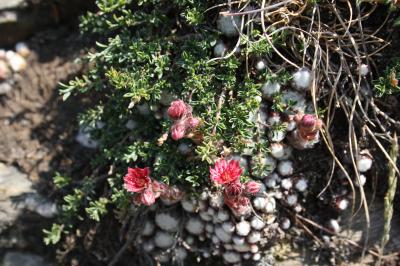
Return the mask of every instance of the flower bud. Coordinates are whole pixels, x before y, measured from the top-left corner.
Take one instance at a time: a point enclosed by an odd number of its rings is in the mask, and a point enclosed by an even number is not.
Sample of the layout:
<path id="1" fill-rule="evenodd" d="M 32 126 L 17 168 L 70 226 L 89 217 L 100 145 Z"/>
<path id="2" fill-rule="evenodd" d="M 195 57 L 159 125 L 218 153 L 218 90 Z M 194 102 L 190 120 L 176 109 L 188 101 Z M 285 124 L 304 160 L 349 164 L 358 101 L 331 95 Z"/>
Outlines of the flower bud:
<path id="1" fill-rule="evenodd" d="M 306 127 L 314 127 L 316 123 L 316 117 L 314 115 L 310 114 L 305 114 L 302 119 L 301 122 L 301 126 Z"/>
<path id="2" fill-rule="evenodd" d="M 225 203 L 231 210 L 236 217 L 245 216 L 251 213 L 251 209 L 250 200 L 246 197 L 240 196 L 232 198 L 228 197 L 225 195 L 224 201 Z"/>
<path id="3" fill-rule="evenodd" d="M 151 184 L 153 192 L 155 196 L 155 198 L 157 198 L 162 194 L 165 192 L 165 187 L 166 185 L 157 181 L 153 180 Z"/>
<path id="4" fill-rule="evenodd" d="M 227 184 L 225 187 L 225 195 L 230 198 L 238 197 L 242 192 L 242 184 L 239 182 L 234 182 Z"/>
<path id="5" fill-rule="evenodd" d="M 251 194 L 255 194 L 259 192 L 261 187 L 261 184 L 258 182 L 254 181 L 250 181 L 246 183 L 245 184 L 245 192 Z"/>
<path id="6" fill-rule="evenodd" d="M 181 139 L 185 136 L 186 132 L 186 127 L 184 125 L 180 124 L 174 124 L 171 129 L 171 136 L 173 139 L 177 141 L 177 140 Z"/>
<path id="7" fill-rule="evenodd" d="M 322 126 L 322 121 L 319 119 L 314 115 L 310 114 L 305 114 L 301 119 L 298 126 L 300 135 L 301 138 L 308 141 L 316 139 L 319 130 Z"/>
<path id="8" fill-rule="evenodd" d="M 185 115 L 188 111 L 188 109 L 186 103 L 181 100 L 177 100 L 173 101 L 167 111 L 168 114 L 171 119 L 176 120 L 180 118 Z"/>
<path id="9" fill-rule="evenodd" d="M 145 205 L 149 206 L 155 203 L 155 195 L 152 189 L 146 189 L 142 192 L 141 197 L 141 202 Z"/>

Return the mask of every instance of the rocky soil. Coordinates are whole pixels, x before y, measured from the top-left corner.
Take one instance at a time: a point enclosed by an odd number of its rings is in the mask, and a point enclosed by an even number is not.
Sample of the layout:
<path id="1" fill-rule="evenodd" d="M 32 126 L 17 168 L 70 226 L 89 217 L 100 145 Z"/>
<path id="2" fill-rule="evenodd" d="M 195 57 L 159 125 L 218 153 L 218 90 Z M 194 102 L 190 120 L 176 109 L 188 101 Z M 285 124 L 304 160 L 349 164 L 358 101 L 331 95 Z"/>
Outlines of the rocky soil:
<path id="1" fill-rule="evenodd" d="M 0 266 L 33 266 L 46 265 L 52 258 L 51 250 L 44 245 L 42 239 L 42 229 L 49 226 L 52 218 L 57 211 L 57 206 L 53 203 L 55 195 L 51 194 L 51 178 L 56 170 L 69 172 L 81 168 L 86 163 L 84 154 L 89 153 L 75 141 L 77 113 L 89 103 L 88 99 L 73 99 L 65 104 L 58 95 L 59 82 L 66 81 L 83 71 L 84 65 L 77 60 L 84 52 L 88 42 L 80 37 L 77 27 L 78 12 L 84 11 L 93 1 L 51 1 L 1 0 L 0 8 L 0 49 L 11 50 L 16 41 L 25 41 L 30 49 L 25 69 L 11 74 L 6 81 L 10 87 L 0 93 L 0 166 Z"/>

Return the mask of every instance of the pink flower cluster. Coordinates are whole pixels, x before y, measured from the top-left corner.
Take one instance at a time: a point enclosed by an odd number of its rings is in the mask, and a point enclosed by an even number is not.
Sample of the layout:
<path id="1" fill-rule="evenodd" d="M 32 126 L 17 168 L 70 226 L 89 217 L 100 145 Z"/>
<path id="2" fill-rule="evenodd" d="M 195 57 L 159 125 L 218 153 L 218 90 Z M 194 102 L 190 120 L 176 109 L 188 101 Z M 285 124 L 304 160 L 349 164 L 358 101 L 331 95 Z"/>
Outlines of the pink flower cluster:
<path id="1" fill-rule="evenodd" d="M 227 206 L 238 216 L 246 214 L 250 211 L 250 203 L 249 196 L 257 193 L 260 191 L 261 185 L 260 183 L 253 181 L 249 181 L 244 184 L 240 182 L 240 176 L 244 170 L 240 166 L 238 161 L 234 160 L 227 161 L 223 159 L 219 159 L 215 164 L 214 168 L 210 168 L 210 179 L 216 183 L 223 186 L 224 190 L 224 201 Z"/>
<path id="2" fill-rule="evenodd" d="M 155 203 L 155 201 L 158 197 L 169 202 L 179 200 L 182 196 L 182 192 L 175 187 L 170 187 L 163 183 L 153 180 L 149 176 L 149 168 L 137 168 L 128 168 L 128 173 L 124 177 L 124 186 L 127 191 L 137 193 L 134 198 L 134 202 L 138 204 L 143 204 L 149 206 Z"/>
<path id="3" fill-rule="evenodd" d="M 174 140 L 178 140 L 183 138 L 191 131 L 197 127 L 200 123 L 200 119 L 196 117 L 193 117 L 192 112 L 192 107 L 181 100 L 174 100 L 171 104 L 167 111 L 169 117 L 175 122 L 171 128 L 171 136 Z"/>

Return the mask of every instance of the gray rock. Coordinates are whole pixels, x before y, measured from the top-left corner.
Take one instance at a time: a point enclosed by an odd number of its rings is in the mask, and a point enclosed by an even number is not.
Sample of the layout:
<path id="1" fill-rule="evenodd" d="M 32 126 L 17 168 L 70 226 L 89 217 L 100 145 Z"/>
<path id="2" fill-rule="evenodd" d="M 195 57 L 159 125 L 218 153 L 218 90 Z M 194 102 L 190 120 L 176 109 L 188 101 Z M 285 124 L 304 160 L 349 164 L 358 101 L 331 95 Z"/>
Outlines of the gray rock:
<path id="1" fill-rule="evenodd" d="M 83 13 L 88 9 L 93 7 L 94 0 L 20 0 L 0 0 L 0 46 L 16 44 L 14 43 L 28 38 L 33 34 L 48 27 L 51 27 L 65 21 L 73 21 L 79 15 Z"/>
<path id="2" fill-rule="evenodd" d="M 19 172 L 16 168 L 11 166 L 7 166 L 4 164 L 0 163 L 0 200 L 5 200 L 11 198 L 9 197 L 17 196 L 21 195 L 25 193 L 29 193 L 34 191 L 32 188 L 32 182 L 27 178 L 26 174 Z"/>
<path id="3" fill-rule="evenodd" d="M 0 10 L 9 9 L 14 9 L 23 7 L 27 6 L 27 0 L 1 0 L 0 3 Z"/>
<path id="4" fill-rule="evenodd" d="M 8 92 L 12 90 L 12 85 L 10 83 L 6 82 L 0 82 L 0 95 L 5 94 Z"/>
<path id="5" fill-rule="evenodd" d="M 44 259 L 40 256 L 28 253 L 24 253 L 20 252 L 11 251 L 6 253 L 3 259 L 1 266 L 48 266 L 51 264 L 46 263 Z"/>
<path id="6" fill-rule="evenodd" d="M 37 194 L 33 193 L 29 193 L 31 194 L 27 194 L 24 200 L 24 207 L 29 210 L 35 212 L 40 215 L 46 218 L 50 218 L 54 217 L 57 212 L 57 205 L 51 202 L 50 202 Z"/>
<path id="7" fill-rule="evenodd" d="M 46 218 L 51 218 L 57 213 L 57 206 L 39 195 L 37 193 L 32 187 L 32 182 L 27 177 L 27 175 L 20 172 L 14 167 L 5 165 L 0 162 L 0 233 L 6 229 L 14 223 L 18 217 L 25 214 L 25 210 L 29 210 L 38 214 Z"/>
<path id="8" fill-rule="evenodd" d="M 17 12 L 11 11 L 4 11 L 0 13 L 0 24 L 4 24 L 15 23 L 18 21 L 18 16 Z"/>

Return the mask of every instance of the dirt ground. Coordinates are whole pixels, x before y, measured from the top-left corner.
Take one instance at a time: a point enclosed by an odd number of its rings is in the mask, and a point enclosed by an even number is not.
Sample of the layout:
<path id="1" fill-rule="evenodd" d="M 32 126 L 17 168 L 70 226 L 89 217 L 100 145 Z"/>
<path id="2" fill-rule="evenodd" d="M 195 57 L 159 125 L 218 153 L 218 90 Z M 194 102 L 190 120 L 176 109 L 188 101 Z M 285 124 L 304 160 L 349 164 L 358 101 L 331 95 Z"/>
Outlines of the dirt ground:
<path id="1" fill-rule="evenodd" d="M 76 118 L 78 112 L 84 108 L 88 103 L 87 99 L 71 97 L 67 102 L 63 102 L 58 92 L 60 82 L 65 82 L 74 76 L 82 72 L 84 68 L 83 64 L 77 61 L 78 57 L 84 53 L 83 47 L 89 42 L 81 38 L 75 24 L 55 29 L 51 29 L 37 34 L 27 42 L 32 51 L 28 59 L 28 67 L 22 74 L 14 75 L 15 85 L 13 90 L 6 94 L 0 96 L 0 161 L 17 166 L 20 170 L 28 174 L 30 179 L 35 182 L 44 181 L 50 181 L 53 172 L 63 170 L 69 171 L 81 167 L 85 162 L 81 156 L 87 152 L 74 141 L 77 123 Z M 81 160 L 73 160 L 78 154 Z"/>
<path id="2" fill-rule="evenodd" d="M 86 52 L 86 48 L 90 46 L 90 41 L 81 37 L 78 30 L 77 23 L 66 25 L 38 33 L 33 37 L 26 41 L 31 50 L 28 60 L 28 66 L 25 71 L 13 76 L 14 82 L 14 88 L 5 95 L 0 95 L 0 162 L 15 166 L 22 172 L 27 174 L 29 179 L 35 184 L 36 190 L 46 198 L 53 200 L 61 195 L 53 194 L 54 188 L 52 178 L 55 171 L 67 174 L 74 172 L 82 172 L 84 168 L 89 169 L 89 158 L 92 151 L 84 148 L 75 141 L 75 136 L 77 132 L 77 114 L 91 103 L 88 98 L 81 97 L 70 97 L 65 103 L 59 95 L 59 82 L 66 82 L 86 69 L 84 64 L 76 60 Z M 8 234 L 12 236 L 17 235 L 21 243 L 16 245 L 21 249 L 43 255 L 49 260 L 54 260 L 54 248 L 44 246 L 42 229 L 51 227 L 51 222 L 36 215 L 28 215 L 27 217 L 19 219 Z"/>

